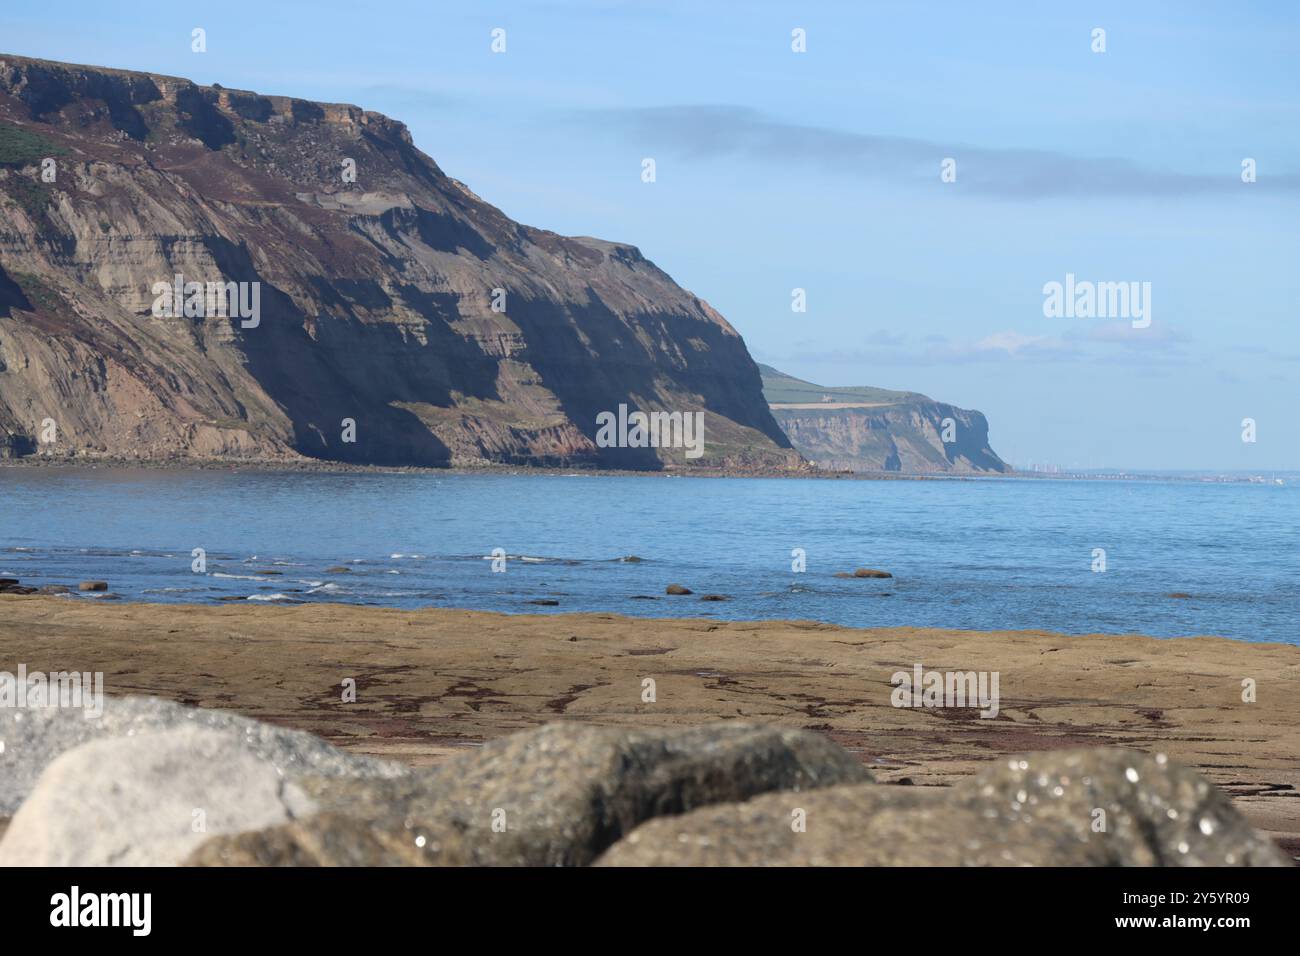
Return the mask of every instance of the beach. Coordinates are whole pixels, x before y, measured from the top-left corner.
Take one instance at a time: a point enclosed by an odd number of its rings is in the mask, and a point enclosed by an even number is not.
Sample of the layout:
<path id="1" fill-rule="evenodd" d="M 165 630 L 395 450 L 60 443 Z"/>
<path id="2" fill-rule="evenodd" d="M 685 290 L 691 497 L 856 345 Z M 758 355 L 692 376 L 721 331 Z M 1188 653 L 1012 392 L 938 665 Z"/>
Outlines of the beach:
<path id="1" fill-rule="evenodd" d="M 318 735 L 346 750 L 426 766 L 494 738 L 554 720 L 627 727 L 684 727 L 733 718 L 821 732 L 853 753 L 881 781 L 940 788 L 977 772 L 998 756 L 1036 750 L 1115 745 L 1165 754 L 1198 770 L 1230 796 L 1240 811 L 1293 857 L 1300 855 L 1300 647 L 1205 637 L 1178 638 L 905 628 L 848 628 L 809 622 L 634 618 L 602 613 L 532 615 L 437 609 L 408 610 L 337 604 L 282 606 L 153 604 L 0 595 L 1 669 L 102 671 L 108 695 L 143 694 L 241 714 Z M 923 670 L 997 673 L 1001 694 L 996 718 L 983 719 L 978 708 L 895 707 L 893 674 Z M 1243 701 L 1243 681 L 1254 681 L 1255 701 Z"/>

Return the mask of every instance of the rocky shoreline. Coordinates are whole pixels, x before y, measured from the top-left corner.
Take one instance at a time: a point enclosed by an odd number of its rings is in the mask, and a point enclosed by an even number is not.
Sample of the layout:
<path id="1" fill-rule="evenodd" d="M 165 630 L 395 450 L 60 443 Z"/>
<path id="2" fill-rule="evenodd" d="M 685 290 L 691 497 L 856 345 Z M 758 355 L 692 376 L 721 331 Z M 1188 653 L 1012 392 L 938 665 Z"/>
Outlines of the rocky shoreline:
<path id="1" fill-rule="evenodd" d="M 734 721 L 684 729 L 627 730 L 557 722 L 501 738 L 428 770 L 343 753 L 311 735 L 149 698 L 110 698 L 103 715 L 92 723 L 74 709 L 0 712 L 0 733 L 11 743 L 0 756 L 0 812 L 15 813 L 0 841 L 0 866 L 298 866 L 403 865 L 546 866 L 982 865 L 1285 866 L 1284 856 L 1240 816 L 1228 798 L 1193 772 L 1156 755 L 1106 747 L 1015 756 L 948 790 L 880 784 L 853 756 L 818 733 Z"/>
<path id="2" fill-rule="evenodd" d="M 258 735 L 310 733 L 294 747 L 332 766 L 387 766 L 381 778 L 341 773 L 299 786 L 312 814 L 277 817 L 278 795 L 256 825 L 216 834 L 203 862 L 378 861 L 397 853 L 401 862 L 539 862 L 535 857 L 487 858 L 482 847 L 448 837 L 446 812 L 409 809 L 451 805 L 436 779 L 469 778 L 483 754 L 532 753 L 537 763 L 595 746 L 620 768 L 649 765 L 626 756 L 626 741 L 692 739 L 714 754 L 727 734 L 741 734 L 747 756 L 690 771 L 710 779 L 792 773 L 769 787 L 726 792 L 716 799 L 644 798 L 674 808 L 646 817 L 620 817 L 618 834 L 637 839 L 603 862 L 665 863 L 974 862 L 1042 862 L 1048 845 L 1077 862 L 1177 862 L 1182 839 L 1153 843 L 1142 790 L 1126 790 L 1130 768 L 1179 814 L 1208 812 L 1213 834 L 1259 831 L 1282 851 L 1275 861 L 1299 856 L 1300 648 L 1210 638 L 1076 637 L 1037 632 L 970 632 L 916 629 L 857 630 L 810 623 L 632 619 L 609 614 L 514 615 L 442 610 L 407 611 L 339 605 L 269 607 L 80 602 L 53 597 L 0 595 L 0 667 L 101 672 L 109 699 L 143 694 L 206 709 L 200 717 L 153 719 L 171 731 L 253 719 Z M 894 706 L 890 674 L 914 665 L 996 672 L 1001 676 L 1001 707 L 993 720 L 967 710 Z M 798 809 L 836 821 L 835 833 L 930 833 L 933 842 L 838 845 L 836 838 L 792 840 L 768 825 Z M 1063 809 L 978 826 L 980 851 L 932 849 L 953 839 L 936 836 L 981 820 L 990 787 L 1005 796 L 1016 779 L 1022 811 L 1038 803 Z M 1080 830 L 1079 801 L 1101 800 L 1135 826 L 1123 845 L 1098 843 Z M 27 771 L 0 776 L 33 788 L 64 745 L 14 746 L 12 732 L 0 761 L 29 760 Z M 111 747 L 92 761 L 100 768 L 156 759 L 87 728 L 74 744 Z M 500 784 L 529 806 L 559 799 L 531 792 L 538 771 L 505 773 Z M 408 847 L 397 817 L 418 821 L 436 859 Z M 829 767 L 826 788 L 788 808 L 780 801 Z M 176 760 L 195 747 L 222 766 L 224 744 L 206 739 L 176 743 Z M 1268 859 L 1235 838 L 1218 861 Z M 1258 701 L 1241 701 L 1242 678 L 1258 681 Z M 1087 776 L 1100 787 L 1082 792 L 1059 779 Z M 551 843 L 547 862 L 579 862 Z M 345 860 L 330 857 L 342 840 L 356 852 Z M 725 833 L 733 854 L 707 839 Z M 113 725 L 112 705 L 101 720 L 76 723 Z M 0 722 L 20 712 L 0 708 Z"/>
<path id="3" fill-rule="evenodd" d="M 39 454 L 13 458 L 0 457 L 0 468 L 31 469 L 55 468 L 116 469 L 135 469 L 173 471 L 243 471 L 298 473 L 477 475 L 552 475 L 579 474 L 586 476 L 617 477 L 782 478 L 807 478 L 853 480 L 963 480 L 979 476 L 932 473 L 854 472 L 814 467 L 774 469 L 756 466 L 751 468 L 694 466 L 687 468 L 666 464 L 662 469 L 626 470 L 598 468 L 580 462 L 572 465 L 514 464 L 487 462 L 446 466 L 360 464 L 310 458 L 253 458 L 231 457 L 131 458 L 108 455 L 52 455 Z"/>

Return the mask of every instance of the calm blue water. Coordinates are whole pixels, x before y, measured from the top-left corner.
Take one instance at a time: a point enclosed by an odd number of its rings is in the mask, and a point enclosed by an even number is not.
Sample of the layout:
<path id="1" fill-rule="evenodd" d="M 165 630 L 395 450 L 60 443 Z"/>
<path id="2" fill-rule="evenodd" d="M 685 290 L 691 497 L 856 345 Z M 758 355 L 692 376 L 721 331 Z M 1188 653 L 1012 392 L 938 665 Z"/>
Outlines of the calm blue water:
<path id="1" fill-rule="evenodd" d="M 983 629 L 1047 629 L 1073 633 L 1217 634 L 1246 640 L 1300 642 L 1300 486 L 1154 481 L 979 480 L 975 481 L 840 481 L 538 475 L 362 474 L 0 468 L 0 574 L 34 584 L 103 579 L 124 599 L 205 603 L 219 598 L 473 608 L 517 612 L 603 611 L 654 617 L 795 618 L 863 626 L 912 625 Z M 672 582 L 733 597 L 722 604 L 663 595 Z M 832 573 L 864 566 L 892 571 L 893 580 L 840 580 Z M 486 556 L 498 547 L 509 554 L 506 573 L 493 573 Z M 191 572 L 191 549 L 207 549 L 206 574 Z M 794 547 L 807 551 L 807 572 L 790 570 Z M 1093 548 L 1106 549 L 1107 571 L 1092 573 Z M 546 597 L 560 601 L 556 609 L 526 603 Z M 1190 592 L 1191 599 L 1168 599 L 1168 592 Z"/>

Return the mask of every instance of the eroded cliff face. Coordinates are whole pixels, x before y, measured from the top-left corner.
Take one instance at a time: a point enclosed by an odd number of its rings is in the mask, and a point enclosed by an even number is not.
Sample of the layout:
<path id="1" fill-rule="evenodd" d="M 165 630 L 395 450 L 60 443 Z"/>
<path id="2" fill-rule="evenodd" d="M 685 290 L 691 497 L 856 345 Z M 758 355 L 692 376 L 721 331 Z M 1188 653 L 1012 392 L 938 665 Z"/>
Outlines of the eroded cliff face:
<path id="1" fill-rule="evenodd" d="M 923 404 L 857 409 L 839 409 L 822 413 L 812 410 L 775 410 L 779 422 L 798 451 L 821 468 L 839 470 L 897 472 L 912 474 L 1005 472 L 1011 470 L 988 446 L 988 424 L 983 414 L 936 402 Z M 951 441 L 944 441 L 945 420 L 950 420 Z"/>
<path id="2" fill-rule="evenodd" d="M 697 466 L 783 468 L 802 464 L 763 400 L 759 372 L 736 331 L 711 306 L 680 287 L 630 245 L 559 235 L 517 224 L 444 173 L 414 146 L 403 124 L 358 108 L 195 85 L 188 80 L 0 55 L 0 453 L 140 457 L 318 458 L 365 463 L 435 465 L 488 462 L 640 468 Z M 622 404 L 641 411 L 704 412 L 704 455 L 689 459 L 681 448 L 597 447 L 597 416 Z M 186 282 L 258 284 L 257 322 L 237 314 L 158 316 L 158 290 L 178 276 Z"/>
<path id="3" fill-rule="evenodd" d="M 931 400 L 922 394 L 870 388 L 827 388 L 796 379 L 767 366 L 761 366 L 765 387 L 774 415 L 796 449 L 819 468 L 862 472 L 935 473 L 1001 473 L 1013 470 L 990 448 L 987 421 L 982 413 Z"/>

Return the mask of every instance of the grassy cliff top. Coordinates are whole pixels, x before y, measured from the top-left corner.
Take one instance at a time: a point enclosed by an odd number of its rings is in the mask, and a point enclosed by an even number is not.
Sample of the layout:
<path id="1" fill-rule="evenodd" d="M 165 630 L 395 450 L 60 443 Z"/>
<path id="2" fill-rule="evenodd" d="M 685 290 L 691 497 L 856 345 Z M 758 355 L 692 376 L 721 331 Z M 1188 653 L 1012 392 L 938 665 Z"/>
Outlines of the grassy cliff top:
<path id="1" fill-rule="evenodd" d="M 931 401 L 927 396 L 915 392 L 897 391 L 867 386 L 826 387 L 796 378 L 767 365 L 759 364 L 764 396 L 769 404 L 794 404 L 819 403 L 823 401 L 823 396 L 829 396 L 834 403 L 894 404 L 906 404 Z"/>

